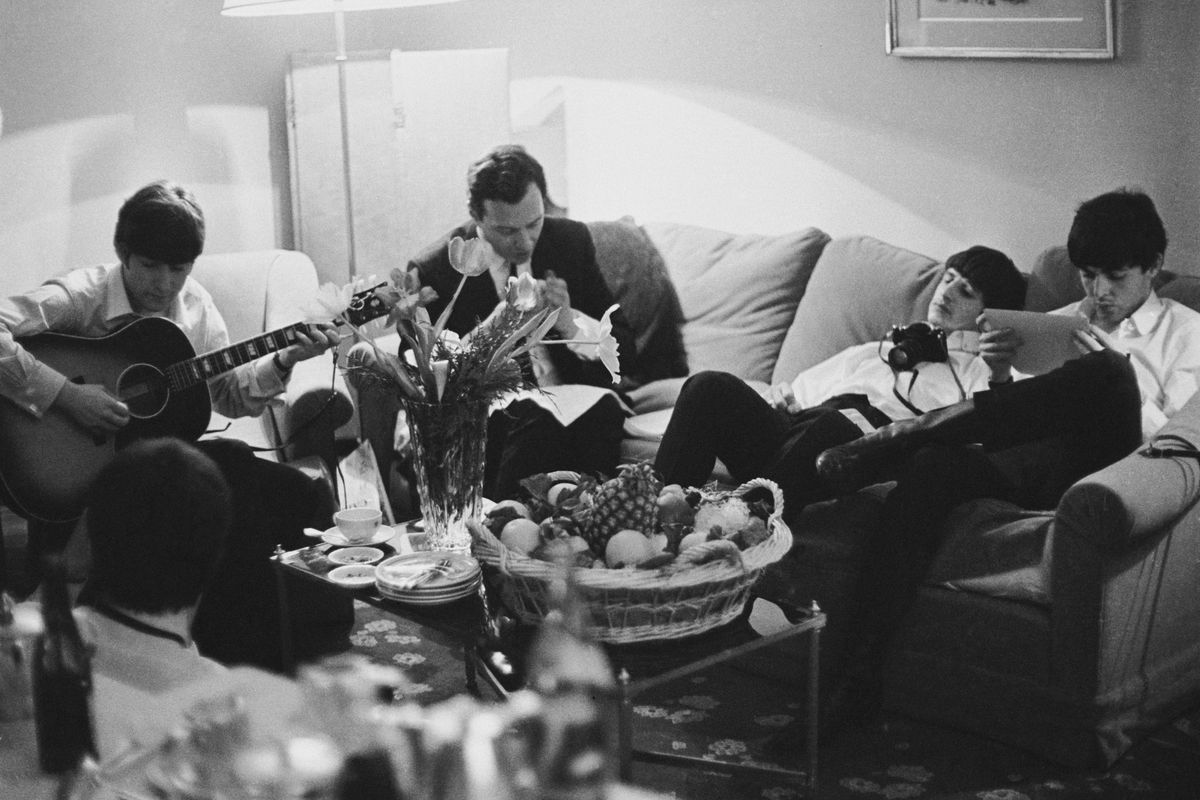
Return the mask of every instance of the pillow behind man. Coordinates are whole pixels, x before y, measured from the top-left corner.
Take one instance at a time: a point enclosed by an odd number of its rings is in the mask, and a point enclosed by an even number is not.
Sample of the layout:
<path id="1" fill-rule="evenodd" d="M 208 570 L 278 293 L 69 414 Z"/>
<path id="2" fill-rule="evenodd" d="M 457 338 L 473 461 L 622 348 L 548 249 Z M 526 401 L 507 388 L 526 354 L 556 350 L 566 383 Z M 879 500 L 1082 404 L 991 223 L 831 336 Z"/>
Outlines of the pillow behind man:
<path id="1" fill-rule="evenodd" d="M 595 248 L 597 263 L 610 290 L 620 306 L 636 337 L 637 355 L 633 369 L 622 375 L 622 388 L 628 389 L 661 379 L 688 375 L 688 365 L 681 334 L 682 314 L 678 298 L 660 254 L 641 227 L 628 215 L 618 220 L 588 222 Z"/>
<path id="2" fill-rule="evenodd" d="M 941 274 L 941 264 L 936 260 L 889 244 L 868 236 L 853 236 L 834 239 L 825 246 L 784 340 L 770 380 L 774 383 L 793 380 L 799 372 L 815 365 L 851 346 L 877 340 L 889 331 L 892 324 L 905 324 L 925 317 L 930 299 Z"/>
<path id="3" fill-rule="evenodd" d="M 704 370 L 721 370 L 747 380 L 769 381 L 781 346 L 822 251 L 830 236 L 812 227 L 778 235 L 737 234 L 688 225 L 658 222 L 642 226 L 661 255 L 677 292 L 684 318 L 683 341 L 691 374 Z"/>

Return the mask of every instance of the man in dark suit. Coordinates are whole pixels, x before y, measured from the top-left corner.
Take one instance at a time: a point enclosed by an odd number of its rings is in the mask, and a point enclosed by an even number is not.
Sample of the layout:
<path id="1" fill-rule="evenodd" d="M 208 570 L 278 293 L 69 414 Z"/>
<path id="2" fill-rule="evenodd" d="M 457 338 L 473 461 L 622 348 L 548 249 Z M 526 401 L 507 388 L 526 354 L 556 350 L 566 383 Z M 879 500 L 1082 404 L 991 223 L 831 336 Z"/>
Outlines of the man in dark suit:
<path id="1" fill-rule="evenodd" d="M 422 284 L 437 290 L 438 298 L 427 310 L 435 320 L 450 301 L 462 277 L 450 264 L 447 245 L 453 237 L 485 239 L 498 256 L 492 271 L 466 279 L 446 327 L 464 336 L 496 309 L 509 276 L 529 274 L 537 281 L 541 303 L 561 309 L 549 338 L 571 339 L 576 336 L 578 314 L 598 321 L 614 301 L 598 267 L 591 235 L 585 223 L 546 215 L 550 204 L 542 166 L 519 145 L 498 146 L 472 165 L 468 173 L 470 220 L 429 245 L 408 266 L 419 273 Z M 561 469 L 613 475 L 618 461 L 624 418 L 623 404 L 616 394 L 607 395 L 565 427 L 552 413 L 530 399 L 518 400 L 492 415 L 489 425 L 485 492 L 496 500 L 516 494 L 521 479 L 538 472 Z M 531 367 L 539 387 L 572 384 L 612 387 L 611 376 L 602 364 L 566 345 L 541 348 L 534 352 Z M 622 369 L 627 369 L 635 354 L 633 333 L 619 309 L 611 317 Z"/>

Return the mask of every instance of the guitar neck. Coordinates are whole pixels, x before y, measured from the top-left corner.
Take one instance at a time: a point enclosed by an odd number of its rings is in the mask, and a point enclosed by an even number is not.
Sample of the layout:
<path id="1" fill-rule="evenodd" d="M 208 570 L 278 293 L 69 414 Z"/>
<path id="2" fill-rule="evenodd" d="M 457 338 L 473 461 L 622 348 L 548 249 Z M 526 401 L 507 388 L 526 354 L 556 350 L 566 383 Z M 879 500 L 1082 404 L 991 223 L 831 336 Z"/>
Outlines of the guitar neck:
<path id="1" fill-rule="evenodd" d="M 215 351 L 173 364 L 164 370 L 172 389 L 181 390 L 228 372 L 241 365 L 281 350 L 297 342 L 297 332 L 309 333 L 310 327 L 308 323 L 300 322 L 236 343 Z"/>

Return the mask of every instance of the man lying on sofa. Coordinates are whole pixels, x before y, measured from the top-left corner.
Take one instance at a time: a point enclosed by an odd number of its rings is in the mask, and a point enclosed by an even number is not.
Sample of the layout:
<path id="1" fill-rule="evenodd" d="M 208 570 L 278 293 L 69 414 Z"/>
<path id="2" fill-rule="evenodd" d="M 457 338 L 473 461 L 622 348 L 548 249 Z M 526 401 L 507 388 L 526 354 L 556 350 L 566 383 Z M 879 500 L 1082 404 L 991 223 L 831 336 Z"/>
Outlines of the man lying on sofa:
<path id="1" fill-rule="evenodd" d="M 924 330 L 918 325 L 906 327 L 897 344 L 866 343 L 852 347 L 798 374 L 792 382 L 772 386 L 765 396 L 732 374 L 714 371 L 698 372 L 684 384 L 657 452 L 655 466 L 667 482 L 698 486 L 706 482 L 718 457 L 738 483 L 761 476 L 779 483 L 790 511 L 830 496 L 815 474 L 815 458 L 826 448 L 851 440 L 888 423 L 957 402 L 987 387 L 991 369 L 976 353 L 977 319 L 984 308 L 1020 309 L 1024 303 L 1025 281 L 1010 259 L 1001 252 L 978 245 L 950 256 L 929 304 Z M 881 328 L 902 320 L 879 320 Z"/>
<path id="2" fill-rule="evenodd" d="M 1142 193 L 1122 190 L 1095 197 L 1079 206 L 1068 239 L 1068 257 L 1079 271 L 1086 298 L 1055 313 L 1080 314 L 1107 335 L 1091 352 L 1048 373 L 1012 384 L 1012 359 L 1021 343 L 1006 329 L 981 335 L 981 356 L 991 370 L 991 390 L 916 419 L 893 424 L 821 454 L 816 469 L 839 494 L 876 481 L 884 467 L 899 465 L 897 485 L 888 494 L 881 517 L 887 525 L 868 552 L 851 633 L 857 642 L 849 649 L 833 702 L 842 694 L 849 714 L 859 716 L 875 711 L 883 663 L 890 637 L 914 599 L 938 549 L 945 515 L 965 501 L 986 497 L 1009 501 L 1026 508 L 1054 508 L 1069 485 L 1127 455 L 1186 403 L 1200 385 L 1200 313 L 1156 294 L 1152 284 L 1162 265 L 1168 239 L 1152 200 Z"/>

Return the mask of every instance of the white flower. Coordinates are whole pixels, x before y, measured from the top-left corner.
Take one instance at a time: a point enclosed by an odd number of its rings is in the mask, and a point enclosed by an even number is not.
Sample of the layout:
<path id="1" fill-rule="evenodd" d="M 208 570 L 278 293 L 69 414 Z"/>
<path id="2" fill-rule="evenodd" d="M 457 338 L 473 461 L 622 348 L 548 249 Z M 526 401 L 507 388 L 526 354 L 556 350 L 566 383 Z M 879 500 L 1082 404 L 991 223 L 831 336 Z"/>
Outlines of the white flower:
<path id="1" fill-rule="evenodd" d="M 510 276 L 507 282 L 506 295 L 507 303 L 522 313 L 533 311 L 539 304 L 540 296 L 538 283 L 529 272 L 518 276 Z"/>
<path id="2" fill-rule="evenodd" d="M 350 306 L 355 294 L 376 283 L 375 276 L 361 277 L 341 287 L 332 283 L 325 283 L 319 289 L 317 295 L 304 304 L 301 309 L 304 321 L 312 323 L 329 322 L 342 316 Z"/>
<path id="3" fill-rule="evenodd" d="M 464 351 L 464 348 L 461 337 L 455 332 L 451 330 L 443 330 L 439 335 L 438 341 L 443 348 L 452 353 L 459 353 Z"/>
<path id="4" fill-rule="evenodd" d="M 619 346 L 612 334 L 612 315 L 619 306 L 613 303 L 604 313 L 598 324 L 583 314 L 576 314 L 575 319 L 577 332 L 571 341 L 573 348 L 583 356 L 600 360 L 607 369 L 614 384 L 619 382 L 620 376 Z"/>
<path id="5" fill-rule="evenodd" d="M 467 277 L 471 277 L 487 273 L 493 265 L 498 266 L 503 263 L 503 259 L 498 255 L 487 241 L 481 237 L 466 240 L 456 236 L 449 241 L 448 248 L 448 255 L 451 264 L 456 271 Z"/>

